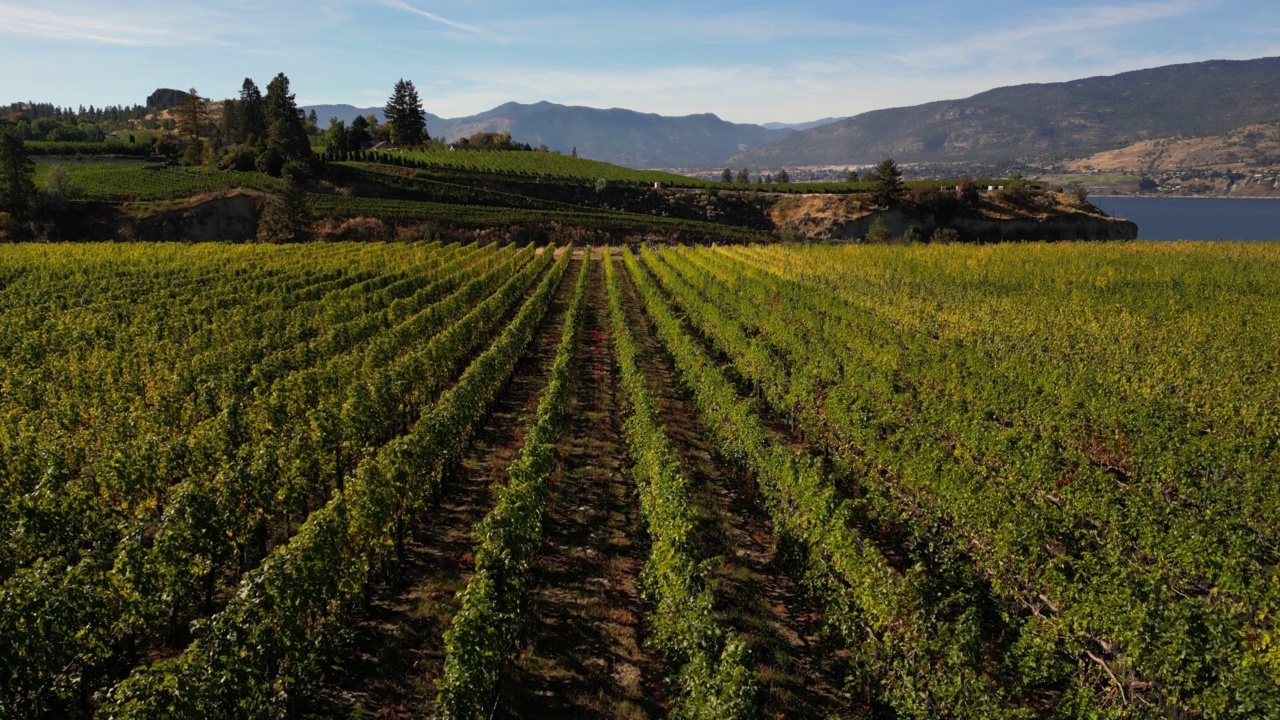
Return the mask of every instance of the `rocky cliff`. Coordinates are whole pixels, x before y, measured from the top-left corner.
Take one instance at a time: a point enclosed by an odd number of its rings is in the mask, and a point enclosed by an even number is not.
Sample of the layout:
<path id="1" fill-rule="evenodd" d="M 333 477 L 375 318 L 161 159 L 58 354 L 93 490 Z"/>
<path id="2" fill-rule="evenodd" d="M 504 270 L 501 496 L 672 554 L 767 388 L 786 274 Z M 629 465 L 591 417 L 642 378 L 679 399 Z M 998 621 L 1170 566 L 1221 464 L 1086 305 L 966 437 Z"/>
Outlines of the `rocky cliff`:
<path id="1" fill-rule="evenodd" d="M 194 198 L 178 207 L 151 213 L 122 228 L 121 235 L 141 241 L 226 242 L 243 242 L 255 239 L 263 202 L 260 194 L 237 191 L 229 194 L 202 198 Z"/>

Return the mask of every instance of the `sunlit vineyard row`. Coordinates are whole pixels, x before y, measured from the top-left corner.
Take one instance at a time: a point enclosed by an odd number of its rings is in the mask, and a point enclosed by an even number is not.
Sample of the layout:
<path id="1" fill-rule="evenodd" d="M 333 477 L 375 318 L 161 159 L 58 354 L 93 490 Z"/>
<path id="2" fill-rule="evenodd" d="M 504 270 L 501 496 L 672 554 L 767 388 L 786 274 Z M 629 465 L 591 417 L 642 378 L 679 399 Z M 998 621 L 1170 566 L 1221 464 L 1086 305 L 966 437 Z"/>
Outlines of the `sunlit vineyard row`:
<path id="1" fill-rule="evenodd" d="M 1280 716 L 1280 524 L 1280 246 L 1223 244 L 808 247 L 763 246 L 587 248 L 423 243 L 276 246 L 134 244 L 6 245 L 0 256 L 0 638 L 0 718 L 225 718 L 357 716 L 384 701 L 383 715 L 452 718 L 526 716 L 531 707 L 604 717 L 599 702 L 630 687 L 645 697 L 627 713 L 701 719 L 794 716 L 933 718 L 1263 718 Z M 611 672 L 607 632 L 575 645 L 570 584 L 634 623 L 640 661 Z M 631 528 L 580 527 L 582 484 L 608 484 Z M 764 562 L 712 538 L 715 516 L 767 550 Z M 597 558 L 609 577 L 573 576 L 572 551 Z M 541 652 L 589 653 L 561 659 L 582 676 L 553 676 Z M 387 682 L 411 689 L 413 700 L 379 701 Z M 779 624 L 801 628 L 795 640 L 774 639 Z M 404 585 L 413 602 L 383 596 Z M 534 638 L 563 637 L 550 651 Z"/>

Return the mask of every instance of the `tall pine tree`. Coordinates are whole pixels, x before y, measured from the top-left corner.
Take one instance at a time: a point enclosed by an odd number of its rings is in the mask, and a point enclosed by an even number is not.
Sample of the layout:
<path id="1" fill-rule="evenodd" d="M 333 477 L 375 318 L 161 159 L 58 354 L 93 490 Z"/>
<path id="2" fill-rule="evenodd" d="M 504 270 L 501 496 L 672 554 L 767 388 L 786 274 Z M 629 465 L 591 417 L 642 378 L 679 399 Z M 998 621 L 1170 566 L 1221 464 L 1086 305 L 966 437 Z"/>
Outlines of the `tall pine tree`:
<path id="1" fill-rule="evenodd" d="M 310 142 L 306 132 L 301 113 L 296 104 L 295 96 L 291 93 L 289 79 L 281 72 L 269 83 L 265 100 L 265 113 L 268 126 L 266 150 L 260 158 L 260 168 L 272 175 L 278 176 L 286 164 L 310 162 L 311 157 Z"/>
<path id="2" fill-rule="evenodd" d="M 188 93 L 181 101 L 177 109 L 178 119 L 178 132 L 184 141 L 183 160 L 185 164 L 194 166 L 203 164 L 204 138 L 204 129 L 209 122 L 210 114 L 207 100 L 199 95 L 195 88 L 191 88 Z"/>
<path id="3" fill-rule="evenodd" d="M 369 130 L 369 121 L 363 116 L 358 116 L 352 120 L 348 134 L 348 149 L 355 151 L 363 150 L 366 143 L 372 142 L 372 136 Z"/>
<path id="4" fill-rule="evenodd" d="M 237 108 L 238 124 L 236 142 L 266 142 L 268 127 L 263 98 L 260 90 L 251 78 L 246 78 L 243 83 Z"/>
<path id="5" fill-rule="evenodd" d="M 900 202 L 905 192 L 905 186 L 902 180 L 902 174 L 895 161 L 891 158 L 887 158 L 876 165 L 869 178 L 872 182 L 871 195 L 872 202 L 884 207 L 894 207 Z"/>
<path id="6" fill-rule="evenodd" d="M 392 95 L 383 110 L 391 130 L 391 141 L 397 145 L 406 146 L 422 145 L 430 138 L 427 133 L 425 116 L 422 110 L 422 103 L 414 84 L 401 78 L 396 84 Z"/>

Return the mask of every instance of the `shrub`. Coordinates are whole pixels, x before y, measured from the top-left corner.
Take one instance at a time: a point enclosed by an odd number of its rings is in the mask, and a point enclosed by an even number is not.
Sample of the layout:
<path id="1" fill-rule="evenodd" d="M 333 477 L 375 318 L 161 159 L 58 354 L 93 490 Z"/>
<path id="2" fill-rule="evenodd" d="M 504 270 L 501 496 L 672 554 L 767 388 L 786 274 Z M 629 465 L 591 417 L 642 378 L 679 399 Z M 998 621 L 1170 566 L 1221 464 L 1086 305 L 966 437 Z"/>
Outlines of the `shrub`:
<path id="1" fill-rule="evenodd" d="M 929 241 L 931 243 L 954 243 L 960 241 L 959 233 L 956 229 L 949 227 L 938 227 L 932 234 Z"/>
<path id="2" fill-rule="evenodd" d="M 257 153 L 251 145 L 244 144 L 231 147 L 221 157 L 218 164 L 219 169 L 247 172 L 256 170 Z"/>
<path id="3" fill-rule="evenodd" d="M 867 242 L 882 243 L 892 240 L 892 234 L 882 216 L 877 215 L 872 222 L 865 237 Z"/>
<path id="4" fill-rule="evenodd" d="M 932 185 L 927 185 L 916 189 L 913 194 L 914 203 L 918 211 L 917 215 L 923 218 L 930 215 L 940 224 L 946 224 L 954 218 L 960 207 L 960 201 L 955 193 L 949 190 L 944 190 Z"/>
<path id="5" fill-rule="evenodd" d="M 998 196 L 1003 200 L 1015 206 L 1024 206 L 1034 204 L 1036 200 L 1042 196 L 1043 192 L 1023 179 L 1015 179 L 998 192 Z"/>
<path id="6" fill-rule="evenodd" d="M 259 155 L 256 160 L 256 169 L 260 172 L 264 173 L 273 177 L 280 177 L 285 163 L 285 158 L 275 147 L 269 147 Z"/>

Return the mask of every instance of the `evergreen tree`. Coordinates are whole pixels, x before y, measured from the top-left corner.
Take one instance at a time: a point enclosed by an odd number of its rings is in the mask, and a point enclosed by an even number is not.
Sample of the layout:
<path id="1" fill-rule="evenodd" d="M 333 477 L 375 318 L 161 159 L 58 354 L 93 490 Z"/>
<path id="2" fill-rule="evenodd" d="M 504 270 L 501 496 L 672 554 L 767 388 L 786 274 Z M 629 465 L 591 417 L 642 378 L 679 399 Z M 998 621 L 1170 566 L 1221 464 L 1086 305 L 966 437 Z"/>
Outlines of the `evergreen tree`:
<path id="1" fill-rule="evenodd" d="M 878 164 L 871 173 L 870 179 L 872 183 L 871 199 L 875 204 L 885 207 L 893 207 L 899 203 L 905 191 L 905 186 L 902 181 L 902 174 L 893 158 L 887 158 Z"/>
<path id="2" fill-rule="evenodd" d="M 237 133 L 233 140 L 239 142 L 265 142 L 268 130 L 263 97 L 259 89 L 252 79 L 246 78 L 243 83 L 237 107 L 238 122 Z"/>
<path id="3" fill-rule="evenodd" d="M 26 219 L 36 190 L 34 179 L 35 167 L 30 158 L 24 141 L 16 126 L 2 125 L 0 129 L 0 213 L 8 214 L 13 221 L 21 221 Z"/>
<path id="4" fill-rule="evenodd" d="M 223 139 L 232 142 L 242 142 L 239 133 L 241 128 L 240 109 L 239 103 L 234 99 L 225 99 L 223 103 L 222 113 L 219 127 L 219 131 Z"/>
<path id="5" fill-rule="evenodd" d="M 738 172 L 736 178 L 736 182 L 740 184 L 750 184 L 750 175 L 748 170 L 744 168 Z"/>
<path id="6" fill-rule="evenodd" d="M 427 132 L 425 116 L 422 110 L 422 103 L 417 91 L 412 82 L 401 79 L 396 84 L 392 95 L 383 110 L 391 129 L 390 138 L 393 143 L 403 146 L 421 145 L 429 139 Z"/>
<path id="7" fill-rule="evenodd" d="M 372 136 L 369 130 L 369 121 L 363 116 L 357 116 L 352 122 L 348 132 L 348 148 L 353 151 L 363 149 L 364 145 L 372 140 Z"/>
<path id="8" fill-rule="evenodd" d="M 199 95 L 195 88 L 191 88 L 178 107 L 178 132 L 185 142 L 183 157 L 185 164 L 194 166 L 203 164 L 203 147 L 204 127 L 209 123 L 209 110 L 207 100 Z"/>
<path id="9" fill-rule="evenodd" d="M 851 183 L 855 183 L 859 181 L 859 177 L 858 172 L 854 169 L 849 169 L 847 177 L 847 182 Z"/>
<path id="10" fill-rule="evenodd" d="M 289 90 L 289 79 L 281 72 L 269 85 L 264 102 L 268 129 L 266 150 L 260 161 L 262 168 L 270 174 L 278 176 L 286 164 L 308 162 L 311 158 L 310 143 L 294 96 Z"/>
<path id="11" fill-rule="evenodd" d="M 723 170 L 721 176 L 721 180 L 726 183 L 731 183 L 733 180 L 733 174 L 731 169 L 727 168 Z"/>
<path id="12" fill-rule="evenodd" d="M 282 243 L 303 242 L 310 239 L 312 218 L 306 202 L 305 189 L 300 182 L 287 175 L 283 191 L 278 195 L 272 195 L 268 199 L 259 222 L 257 238 L 259 242 L 270 243 Z"/>
<path id="13" fill-rule="evenodd" d="M 778 173 L 774 178 L 774 182 L 781 184 L 787 184 L 791 181 L 789 175 L 785 169 L 781 169 Z"/>

